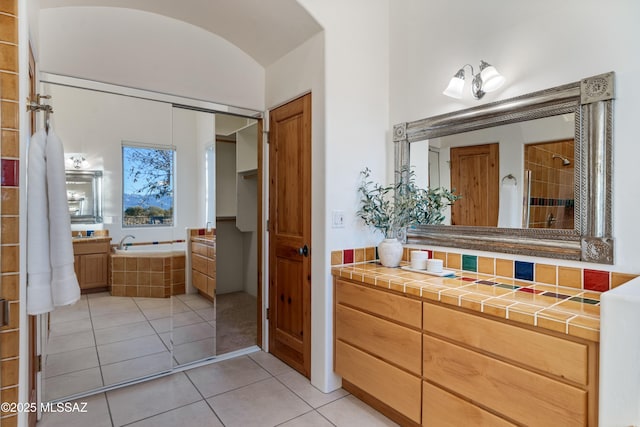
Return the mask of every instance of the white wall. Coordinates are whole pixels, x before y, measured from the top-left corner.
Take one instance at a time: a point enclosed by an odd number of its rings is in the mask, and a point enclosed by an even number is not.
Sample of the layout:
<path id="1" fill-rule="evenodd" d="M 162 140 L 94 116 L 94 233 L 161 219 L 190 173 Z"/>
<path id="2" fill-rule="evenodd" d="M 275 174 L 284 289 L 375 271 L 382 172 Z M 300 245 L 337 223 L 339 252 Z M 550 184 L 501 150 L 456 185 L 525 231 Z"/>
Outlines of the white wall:
<path id="1" fill-rule="evenodd" d="M 224 39 L 193 25 L 163 16 L 133 9 L 101 7 L 63 7 L 42 9 L 40 13 L 40 67 L 42 71 L 88 79 L 211 101 L 233 106 L 262 110 L 264 103 L 264 68 L 241 50 Z"/>
<path id="2" fill-rule="evenodd" d="M 73 229 L 108 229 L 114 243 L 126 234 L 134 234 L 137 242 L 146 242 L 184 238 L 186 227 L 200 226 L 203 217 L 194 201 L 198 200 L 198 186 L 194 185 L 204 165 L 203 158 L 197 151 L 197 115 L 190 111 L 175 109 L 169 104 L 45 83 L 42 88 L 55 99 L 55 113 L 51 117 L 52 126 L 63 142 L 66 153 L 83 153 L 89 163 L 89 170 L 103 170 L 103 216 L 105 221 L 103 225 L 74 225 Z M 122 141 L 176 146 L 176 195 L 175 204 L 176 223 L 174 227 L 122 227 Z M 173 126 L 174 118 L 176 123 L 175 138 Z"/>
<path id="3" fill-rule="evenodd" d="M 636 50 L 640 32 L 636 22 L 640 12 L 640 3 L 632 0 L 621 0 L 605 4 L 596 0 L 582 0 L 522 2 L 488 0 L 479 4 L 452 4 L 448 2 L 426 2 L 419 0 L 403 0 L 391 11 L 391 55 L 390 124 L 413 120 L 477 105 L 575 81 L 581 78 L 614 70 L 616 74 L 616 97 L 614 109 L 613 174 L 613 236 L 615 240 L 615 263 L 613 267 L 582 264 L 586 267 L 640 273 L 637 259 L 640 254 L 640 229 L 637 225 L 637 211 L 640 206 L 640 188 L 636 185 L 635 166 L 640 150 L 636 142 L 636 100 L 640 98 L 640 85 L 636 83 L 640 70 L 640 57 L 629 53 Z M 466 62 L 476 67 L 481 58 L 491 63 L 508 79 L 503 88 L 478 101 L 468 96 L 460 100 L 453 100 L 441 94 L 452 75 Z M 388 162 L 393 162 L 393 157 L 389 155 Z"/>
<path id="4" fill-rule="evenodd" d="M 341 384 L 333 372 L 332 280 L 330 273 L 330 250 L 375 244 L 382 237 L 373 235 L 356 221 L 354 212 L 358 209 L 356 189 L 360 171 L 367 165 L 374 171 L 374 179 L 386 180 L 386 141 L 388 133 L 388 0 L 369 1 L 359 0 L 344 2 L 336 0 L 298 0 L 324 28 L 324 32 L 314 37 L 266 69 L 266 106 L 270 108 L 309 91 L 312 92 L 312 296 L 312 333 L 311 382 L 325 392 L 334 389 Z M 329 228 L 332 210 L 343 210 L 349 219 L 344 229 Z"/>

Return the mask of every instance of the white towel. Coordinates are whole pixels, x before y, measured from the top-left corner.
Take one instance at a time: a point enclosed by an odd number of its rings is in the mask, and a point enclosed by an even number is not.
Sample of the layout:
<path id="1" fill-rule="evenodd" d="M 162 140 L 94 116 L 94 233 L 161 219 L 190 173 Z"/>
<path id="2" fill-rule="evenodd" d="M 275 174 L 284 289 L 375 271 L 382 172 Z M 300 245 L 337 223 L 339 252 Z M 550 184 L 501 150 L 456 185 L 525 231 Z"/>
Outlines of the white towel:
<path id="1" fill-rule="evenodd" d="M 521 228 L 521 222 L 518 216 L 518 210 L 517 185 L 511 180 L 507 180 L 506 182 L 502 183 L 499 196 L 499 206 L 498 227 L 511 228 Z"/>
<path id="2" fill-rule="evenodd" d="M 27 299 L 27 311 L 31 316 L 52 311 L 55 306 L 72 304 L 80 299 L 80 290 L 74 270 L 74 262 L 69 213 L 67 204 L 64 162 L 64 151 L 60 141 L 50 129 L 48 135 L 42 130 L 33 135 L 29 145 L 27 180 L 27 270 L 28 274 Z"/>

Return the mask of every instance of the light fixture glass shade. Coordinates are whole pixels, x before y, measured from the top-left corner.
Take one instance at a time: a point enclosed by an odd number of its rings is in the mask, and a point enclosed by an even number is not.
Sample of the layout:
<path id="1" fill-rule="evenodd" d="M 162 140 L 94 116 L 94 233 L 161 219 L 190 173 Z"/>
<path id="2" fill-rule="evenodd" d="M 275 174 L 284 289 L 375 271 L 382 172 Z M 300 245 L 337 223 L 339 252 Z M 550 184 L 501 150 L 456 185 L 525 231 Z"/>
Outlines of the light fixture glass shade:
<path id="1" fill-rule="evenodd" d="M 498 72 L 494 66 L 484 63 L 481 66 L 481 70 L 482 88 L 483 92 L 491 92 L 496 90 L 502 86 L 505 82 L 505 78 Z M 482 66 L 486 64 L 486 67 L 482 67 Z"/>
<path id="2" fill-rule="evenodd" d="M 443 92 L 444 95 L 454 98 L 458 99 L 462 98 L 462 96 L 464 85 L 464 71 L 460 70 L 450 81 L 447 87 Z"/>

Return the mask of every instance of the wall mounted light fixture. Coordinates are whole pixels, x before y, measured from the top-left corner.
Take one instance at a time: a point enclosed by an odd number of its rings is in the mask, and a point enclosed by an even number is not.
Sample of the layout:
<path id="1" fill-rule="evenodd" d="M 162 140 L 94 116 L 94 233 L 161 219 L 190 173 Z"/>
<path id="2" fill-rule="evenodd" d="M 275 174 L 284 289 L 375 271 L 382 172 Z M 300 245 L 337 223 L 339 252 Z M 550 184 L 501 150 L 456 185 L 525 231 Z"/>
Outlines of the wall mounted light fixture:
<path id="1" fill-rule="evenodd" d="M 83 154 L 73 154 L 66 158 L 66 168 L 82 169 L 86 168 L 90 165 L 89 164 Z"/>
<path id="2" fill-rule="evenodd" d="M 464 67 L 471 67 L 471 73 L 473 76 L 471 87 L 471 91 L 475 99 L 481 99 L 485 93 L 495 91 L 504 84 L 505 78 L 497 71 L 495 67 L 482 60 L 480 60 L 479 74 L 475 74 L 473 68 L 470 64 L 466 64 L 453 76 L 443 94 L 453 98 L 461 99 L 464 88 L 465 74 Z"/>

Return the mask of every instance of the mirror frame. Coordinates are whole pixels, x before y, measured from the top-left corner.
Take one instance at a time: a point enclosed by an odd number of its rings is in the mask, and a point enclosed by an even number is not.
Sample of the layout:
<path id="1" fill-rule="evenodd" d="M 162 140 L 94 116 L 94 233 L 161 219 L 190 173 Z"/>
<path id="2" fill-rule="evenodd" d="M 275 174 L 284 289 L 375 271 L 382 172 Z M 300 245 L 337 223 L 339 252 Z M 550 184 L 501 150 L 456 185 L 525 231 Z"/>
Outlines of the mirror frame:
<path id="1" fill-rule="evenodd" d="M 410 122 L 399 123 L 393 127 L 393 139 L 395 150 L 395 171 L 406 171 L 396 175 L 396 180 L 406 180 L 410 163 L 410 143 L 437 137 L 567 113 L 575 113 L 575 196 L 574 229 L 523 229 L 465 226 L 425 225 L 416 226 L 407 230 L 407 243 L 461 248 L 608 264 L 613 264 L 612 213 L 611 187 L 614 81 L 614 71 L 563 85 L 496 102 Z"/>

